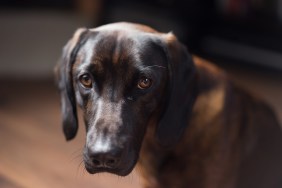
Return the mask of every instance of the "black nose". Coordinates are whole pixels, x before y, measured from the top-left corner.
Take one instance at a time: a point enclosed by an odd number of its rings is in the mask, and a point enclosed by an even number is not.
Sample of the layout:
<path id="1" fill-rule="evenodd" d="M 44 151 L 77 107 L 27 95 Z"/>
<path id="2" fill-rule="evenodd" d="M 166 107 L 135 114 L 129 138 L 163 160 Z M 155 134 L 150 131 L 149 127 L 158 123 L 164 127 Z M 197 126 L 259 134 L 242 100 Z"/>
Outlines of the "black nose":
<path id="1" fill-rule="evenodd" d="M 90 151 L 88 152 L 89 158 L 95 168 L 116 168 L 117 165 L 119 161 L 120 156 L 118 152 L 114 150 L 106 152 L 96 152 Z"/>

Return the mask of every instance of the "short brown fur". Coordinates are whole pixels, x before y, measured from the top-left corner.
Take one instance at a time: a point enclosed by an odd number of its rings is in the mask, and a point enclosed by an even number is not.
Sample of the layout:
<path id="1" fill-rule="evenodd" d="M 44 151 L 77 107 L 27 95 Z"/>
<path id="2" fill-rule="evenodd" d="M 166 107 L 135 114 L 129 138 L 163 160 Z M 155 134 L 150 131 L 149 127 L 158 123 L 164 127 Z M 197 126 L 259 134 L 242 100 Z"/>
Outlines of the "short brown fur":
<path id="1" fill-rule="evenodd" d="M 103 46 L 96 47 L 95 39 L 92 43 L 93 49 L 84 48 L 82 54 L 90 56 L 97 53 L 93 60 L 98 58 L 100 63 L 82 62 L 87 65 L 99 64 L 95 74 L 102 78 L 106 73 L 113 86 L 103 86 L 114 95 L 112 101 L 99 98 L 99 103 L 92 98 L 84 96 L 80 102 L 85 114 L 85 120 L 89 138 L 86 145 L 95 147 L 95 136 L 99 137 L 101 133 L 120 143 L 118 147 L 122 154 L 118 160 L 124 161 L 119 166 L 103 169 L 92 164 L 89 148 L 85 150 L 85 161 L 88 165 L 88 172 L 93 173 L 106 171 L 120 175 L 126 175 L 132 170 L 138 158 L 137 165 L 141 172 L 143 179 L 144 188 L 262 188 L 282 188 L 282 138 L 281 129 L 273 111 L 264 101 L 233 83 L 225 72 L 205 60 L 195 56 L 190 61 L 188 53 L 172 33 L 164 34 L 142 25 L 126 23 L 118 23 L 87 31 L 100 33 L 98 40 L 114 46 L 119 43 L 118 49 L 113 53 Z M 167 144 L 174 144 L 164 146 L 161 139 L 156 136 L 160 128 L 159 123 L 163 113 L 169 121 L 169 116 L 179 115 L 166 113 L 164 104 L 169 100 L 176 100 L 175 96 L 183 100 L 184 105 L 191 105 L 191 112 L 185 111 L 184 128 L 179 139 L 171 139 Z M 121 93 L 128 92 L 123 86 L 131 82 L 137 69 L 143 66 L 140 62 L 140 55 L 144 61 L 148 59 L 155 62 L 145 62 L 147 67 L 158 66 L 158 76 L 163 76 L 155 93 L 147 93 L 130 98 L 124 99 Z M 65 49 L 65 61 L 77 42 L 79 33 L 86 29 L 78 30 Z M 78 127 L 71 127 L 72 121 L 66 121 L 64 126 L 67 140 L 73 138 Z M 174 81 L 166 75 L 181 80 L 174 83 L 174 87 L 188 95 L 173 95 L 168 83 L 169 79 Z M 131 35 L 141 40 L 128 46 L 120 44 L 126 44 L 125 35 Z M 66 94 L 75 92 L 66 91 L 65 82 L 60 83 L 62 94 L 62 98 L 68 102 Z M 64 78 L 64 62 L 58 66 L 58 79 Z M 82 63 L 81 58 L 77 57 L 73 67 L 73 72 L 80 68 Z M 131 102 L 126 102 L 130 110 L 120 110 L 113 107 L 118 104 L 120 109 L 127 99 Z M 169 130 L 173 130 L 168 137 L 176 138 L 174 134 L 175 124 L 171 123 Z M 164 59 L 169 59 L 174 64 L 170 67 L 164 63 Z M 161 52 L 159 46 L 161 40 L 164 44 L 166 51 Z M 122 77 L 116 78 L 118 72 L 116 66 L 121 71 L 125 71 Z M 72 83 L 78 95 L 79 83 Z M 63 112 L 70 112 L 70 106 L 63 106 Z M 99 126 L 105 128 L 103 133 L 94 122 L 100 122 Z M 68 113 L 65 120 L 71 119 L 74 114 Z M 177 105 L 171 106 L 176 108 L 169 112 L 180 111 Z M 113 131 L 105 131 L 107 127 L 113 127 Z M 107 108 L 111 109 L 115 114 L 108 113 Z M 121 142 L 118 138 L 129 139 Z M 167 69 L 171 69 L 167 74 L 163 74 Z M 176 85 L 175 83 L 183 83 L 186 85 Z M 91 96 L 96 96 L 98 92 L 94 92 Z M 129 156 L 129 151 L 136 152 Z M 134 122 L 132 125 L 123 122 Z M 182 78 L 175 74 L 183 74 Z M 155 95 L 159 95 L 163 99 L 159 99 Z M 76 108 L 73 102 L 71 108 Z M 102 112 L 105 116 L 97 115 Z M 103 35 L 107 34 L 107 41 Z M 184 91 L 180 87 L 187 87 Z M 167 96 L 166 91 L 172 94 Z M 146 114 L 148 109 L 151 114 Z M 132 42 L 136 38 L 130 38 Z M 98 148 L 102 148 L 101 142 Z M 181 81 L 187 78 L 186 82 Z M 130 88 L 138 93 L 139 91 Z M 122 131 L 117 130 L 118 126 Z M 100 108 L 103 104 L 105 108 Z M 96 117 L 100 121 L 95 121 Z"/>
<path id="2" fill-rule="evenodd" d="M 189 187 L 206 188 L 227 188 L 268 187 L 267 184 L 273 181 L 277 182 L 274 187 L 282 186 L 281 181 L 282 174 L 281 163 L 282 157 L 281 146 L 282 140 L 280 127 L 272 110 L 260 99 L 247 93 L 242 89 L 235 85 L 228 77 L 225 72 L 201 58 L 194 56 L 194 61 L 197 69 L 198 77 L 198 85 L 199 93 L 196 100 L 190 124 L 180 142 L 172 150 L 164 150 L 157 145 L 154 141 L 154 131 L 156 123 L 153 119 L 145 138 L 141 154 L 140 160 L 138 164 L 143 176 L 144 188 L 185 188 Z M 257 157 L 260 158 L 259 154 L 269 155 L 269 157 L 262 158 L 254 166 L 253 164 L 248 167 L 242 167 L 246 162 Z M 264 183 L 254 183 L 260 181 L 249 174 L 248 178 L 240 175 L 246 168 L 250 173 L 259 174 L 253 176 L 258 176 L 263 179 Z M 281 172 L 273 177 L 269 176 L 265 178 L 264 175 L 273 171 L 266 172 L 261 166 L 271 165 L 267 169 Z M 277 165 L 274 161 L 267 161 L 273 155 L 279 155 L 274 158 L 281 162 Z M 266 142 L 267 147 L 261 142 Z M 273 153 L 263 153 L 269 151 Z"/>

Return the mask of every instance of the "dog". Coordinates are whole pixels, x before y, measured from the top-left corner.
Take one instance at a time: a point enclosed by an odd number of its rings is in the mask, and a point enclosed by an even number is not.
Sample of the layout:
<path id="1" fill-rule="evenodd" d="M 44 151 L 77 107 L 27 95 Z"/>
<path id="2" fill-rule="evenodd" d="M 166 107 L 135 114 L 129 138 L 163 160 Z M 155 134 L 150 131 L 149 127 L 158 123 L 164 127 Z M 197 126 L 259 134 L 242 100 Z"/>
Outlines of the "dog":
<path id="1" fill-rule="evenodd" d="M 106 172 L 122 176 L 128 175 L 135 166 L 139 167 L 143 180 L 143 188 L 282 188 L 282 135 L 278 121 L 273 111 L 264 101 L 242 89 L 231 80 L 225 72 L 214 65 L 198 57 L 190 55 L 186 48 L 173 33 L 162 33 L 144 25 L 132 23 L 121 22 L 104 25 L 93 29 L 81 28 L 76 31 L 73 36 L 64 47 L 61 59 L 56 67 L 56 77 L 61 97 L 61 101 L 63 121 L 63 130 L 67 141 L 74 138 L 78 129 L 77 104 L 82 110 L 87 133 L 83 156 L 86 170 L 91 174 Z"/>

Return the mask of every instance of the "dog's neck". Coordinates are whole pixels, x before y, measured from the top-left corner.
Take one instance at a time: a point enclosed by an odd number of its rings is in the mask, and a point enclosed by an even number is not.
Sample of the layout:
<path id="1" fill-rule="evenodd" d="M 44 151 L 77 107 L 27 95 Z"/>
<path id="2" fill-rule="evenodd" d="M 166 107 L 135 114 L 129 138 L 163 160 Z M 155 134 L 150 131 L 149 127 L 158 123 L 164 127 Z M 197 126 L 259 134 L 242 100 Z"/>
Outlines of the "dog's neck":
<path id="1" fill-rule="evenodd" d="M 193 108 L 192 116 L 182 137 L 172 150 L 162 147 L 158 142 L 155 136 L 157 121 L 153 119 L 149 124 L 142 147 L 138 167 L 144 179 L 145 188 L 184 187 L 214 188 L 223 187 L 234 188 L 236 184 L 240 187 L 241 183 L 244 185 L 248 182 L 259 182 L 256 187 L 261 187 L 261 182 L 278 182 L 281 178 L 270 175 L 264 175 L 261 181 L 255 177 L 243 176 L 252 172 L 259 173 L 265 172 L 265 169 L 280 171 L 282 166 L 275 162 L 281 159 L 282 154 L 281 149 L 281 131 L 271 111 L 267 108 L 258 100 L 252 96 L 245 93 L 228 79 L 225 74 L 215 67 L 207 63 L 203 64 L 200 59 L 194 58 L 198 76 L 197 83 L 198 95 Z M 175 179 L 182 180 L 176 183 Z M 244 169 L 241 166 L 244 162 Z"/>
<path id="2" fill-rule="evenodd" d="M 182 165 L 189 166 L 184 168 L 190 169 L 191 175 L 190 174 L 191 179 L 186 179 L 193 188 L 193 185 L 201 187 L 197 183 L 204 182 L 196 179 L 201 178 L 211 178 L 209 179 L 217 178 L 217 175 L 210 177 L 205 177 L 205 173 L 211 169 L 216 168 L 216 166 L 211 166 L 206 168 L 202 168 L 205 164 L 207 157 L 212 156 L 213 158 L 217 158 L 215 151 L 218 149 L 218 144 L 216 138 L 224 138 L 226 137 L 219 134 L 226 134 L 221 131 L 221 127 L 215 127 L 209 126 L 209 122 L 216 121 L 219 113 L 221 113 L 224 106 L 225 89 L 225 85 L 221 80 L 227 80 L 225 79 L 215 78 L 206 72 L 217 71 L 213 66 L 209 68 L 213 70 L 205 70 L 200 64 L 196 62 L 197 74 L 197 83 L 196 87 L 198 90 L 198 95 L 193 108 L 192 116 L 183 135 L 184 139 L 180 139 L 179 143 L 171 150 L 167 148 L 163 148 L 158 142 L 155 136 L 155 132 L 157 127 L 157 120 L 151 120 L 148 126 L 143 145 L 140 154 L 140 158 L 138 164 L 138 169 L 140 169 L 146 184 L 145 187 L 162 187 L 165 185 L 158 185 L 159 182 L 163 182 L 167 179 L 173 179 L 171 178 L 161 177 L 165 174 L 169 174 L 180 177 L 187 173 L 181 172 Z M 183 164 L 181 160 L 185 155 L 186 161 L 185 159 L 186 164 Z M 177 161 L 179 162 L 179 170 L 174 166 L 178 164 Z M 169 171 L 169 173 L 159 173 L 162 171 Z M 217 159 L 226 164 L 223 159 Z M 217 124 L 218 126 L 222 126 L 221 124 Z M 205 182 L 209 182 L 209 180 L 205 180 Z"/>
<path id="3" fill-rule="evenodd" d="M 137 170 L 140 172 L 143 179 L 144 188 L 154 187 L 158 187 L 162 186 L 158 184 L 158 180 L 156 178 L 158 171 L 159 167 L 161 166 L 163 162 L 161 159 L 165 157 L 167 152 L 160 146 L 157 140 L 155 135 L 155 131 L 157 127 L 157 121 L 153 120 L 152 119 L 148 125 L 144 140 L 139 156 L 140 156 L 137 165 Z"/>

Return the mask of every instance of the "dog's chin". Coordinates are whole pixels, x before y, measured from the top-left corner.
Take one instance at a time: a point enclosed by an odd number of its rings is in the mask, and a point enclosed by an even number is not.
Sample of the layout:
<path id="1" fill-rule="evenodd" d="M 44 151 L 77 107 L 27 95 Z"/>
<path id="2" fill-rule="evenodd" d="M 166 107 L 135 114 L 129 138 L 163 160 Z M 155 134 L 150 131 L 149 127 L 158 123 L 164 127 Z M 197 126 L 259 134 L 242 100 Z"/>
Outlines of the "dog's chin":
<path id="1" fill-rule="evenodd" d="M 130 174 L 133 170 L 137 162 L 138 158 L 139 157 L 135 157 L 131 158 L 128 159 L 124 160 L 123 161 L 123 162 L 115 168 L 110 168 L 102 167 L 96 168 L 95 166 L 91 165 L 86 161 L 84 162 L 85 164 L 85 168 L 89 174 L 105 173 L 109 173 L 114 174 L 120 176 L 126 176 Z"/>
<path id="2" fill-rule="evenodd" d="M 113 169 L 103 168 L 99 168 L 99 169 L 87 166 L 85 166 L 86 169 L 89 174 L 105 173 L 109 173 L 114 174 L 120 176 L 126 176 L 131 173 L 134 167 L 135 166 L 129 167 L 131 168 L 117 169 Z"/>

